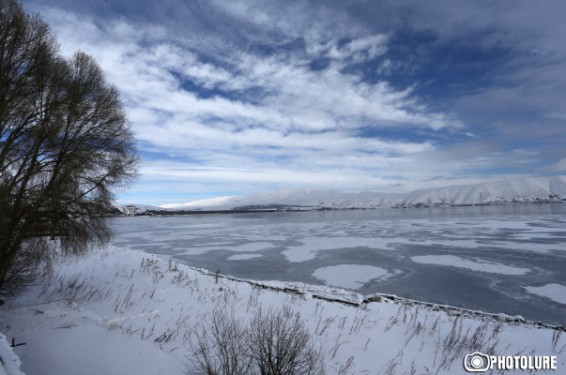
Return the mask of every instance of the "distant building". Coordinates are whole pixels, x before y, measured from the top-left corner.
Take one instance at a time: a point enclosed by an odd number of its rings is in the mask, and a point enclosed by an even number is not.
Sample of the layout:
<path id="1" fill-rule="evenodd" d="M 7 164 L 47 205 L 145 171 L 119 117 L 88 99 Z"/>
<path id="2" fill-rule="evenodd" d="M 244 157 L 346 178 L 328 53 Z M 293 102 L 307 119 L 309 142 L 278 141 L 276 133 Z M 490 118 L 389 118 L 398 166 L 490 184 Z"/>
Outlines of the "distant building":
<path id="1" fill-rule="evenodd" d="M 128 205 L 124 207 L 124 214 L 128 216 L 134 216 L 140 213 L 140 208 L 139 208 L 134 205 Z"/>

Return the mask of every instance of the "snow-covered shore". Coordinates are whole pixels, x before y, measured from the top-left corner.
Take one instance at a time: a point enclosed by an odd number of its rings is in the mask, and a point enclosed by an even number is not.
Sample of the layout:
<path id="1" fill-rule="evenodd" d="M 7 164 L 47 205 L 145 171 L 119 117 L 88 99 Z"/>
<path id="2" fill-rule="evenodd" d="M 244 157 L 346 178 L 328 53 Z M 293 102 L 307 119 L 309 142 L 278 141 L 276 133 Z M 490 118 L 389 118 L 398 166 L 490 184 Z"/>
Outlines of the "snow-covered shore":
<path id="1" fill-rule="evenodd" d="M 21 363 L 19 358 L 14 352 L 7 340 L 7 339 L 4 335 L 0 333 L 0 375 L 22 375 L 20 368 Z"/>
<path id="2" fill-rule="evenodd" d="M 388 207 L 426 207 L 498 204 L 510 202 L 558 202 L 566 200 L 566 176 L 552 176 L 550 177 L 533 177 L 497 182 L 488 182 L 474 185 L 454 186 L 415 191 L 406 193 L 382 193 L 376 192 L 346 193 L 329 190 L 287 190 L 261 193 L 240 197 L 233 196 L 194 201 L 183 204 L 172 204 L 161 206 L 166 209 L 195 210 L 220 210 L 272 208 L 311 209 L 329 208 L 334 209 L 362 209 Z"/>
<path id="3" fill-rule="evenodd" d="M 116 248 L 102 249 L 88 256 L 58 264 L 50 283 L 43 282 L 15 298 L 9 298 L 0 309 L 0 331 L 9 338 L 27 344 L 13 349 L 21 357 L 23 371 L 28 374 L 184 374 L 189 368 L 191 331 L 200 323 L 205 322 L 215 307 L 230 307 L 238 317 L 247 320 L 261 307 L 279 307 L 286 305 L 299 312 L 313 338 L 322 345 L 327 374 L 374 374 L 379 373 L 452 374 L 465 373 L 462 363 L 465 355 L 475 351 L 504 355 L 557 355 L 558 370 L 566 367 L 566 337 L 561 331 L 518 322 L 506 323 L 494 319 L 466 314 L 452 314 L 418 304 L 382 301 L 358 305 L 330 302 L 312 296 L 319 295 L 359 302 L 362 297 L 349 292 L 312 286 L 271 283 L 272 288 L 264 288 L 222 277 L 140 252 Z M 275 290 L 287 287 L 287 292 Z"/>

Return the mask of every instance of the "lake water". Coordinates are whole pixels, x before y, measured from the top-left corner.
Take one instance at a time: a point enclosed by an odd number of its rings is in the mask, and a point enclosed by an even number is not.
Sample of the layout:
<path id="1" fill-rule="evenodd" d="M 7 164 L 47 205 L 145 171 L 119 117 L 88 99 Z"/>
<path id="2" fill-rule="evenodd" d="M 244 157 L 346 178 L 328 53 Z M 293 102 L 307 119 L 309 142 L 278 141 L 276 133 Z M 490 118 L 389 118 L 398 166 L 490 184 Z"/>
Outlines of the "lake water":
<path id="1" fill-rule="evenodd" d="M 452 305 L 489 312 L 523 316 L 527 319 L 566 325 L 566 204 L 509 204 L 511 205 L 418 209 L 382 209 L 374 210 L 224 214 L 163 217 L 130 217 L 113 219 L 114 245 L 169 256 L 183 263 L 247 279 L 294 281 L 333 286 L 366 294 L 381 292 L 437 303 Z"/>

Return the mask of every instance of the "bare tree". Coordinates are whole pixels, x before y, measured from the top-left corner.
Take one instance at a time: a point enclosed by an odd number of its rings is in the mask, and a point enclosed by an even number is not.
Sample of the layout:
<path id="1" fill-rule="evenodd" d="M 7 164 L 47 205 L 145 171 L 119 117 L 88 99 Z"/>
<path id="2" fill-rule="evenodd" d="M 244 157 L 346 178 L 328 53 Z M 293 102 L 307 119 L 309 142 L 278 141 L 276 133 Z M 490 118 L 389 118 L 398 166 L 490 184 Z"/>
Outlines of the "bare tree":
<path id="1" fill-rule="evenodd" d="M 69 61 L 60 56 L 58 46 L 46 23 L 38 17 L 27 14 L 16 0 L 0 0 L 0 289 L 8 290 L 33 276 L 39 265 L 48 266 L 55 253 L 55 245 L 60 245 L 63 254 L 82 253 L 93 243 L 103 243 L 109 239 L 110 233 L 106 217 L 113 198 L 112 190 L 125 184 L 134 178 L 138 161 L 133 138 L 116 88 L 106 82 L 101 70 L 92 57 L 78 51 Z M 49 241 L 56 238 L 60 241 Z"/>

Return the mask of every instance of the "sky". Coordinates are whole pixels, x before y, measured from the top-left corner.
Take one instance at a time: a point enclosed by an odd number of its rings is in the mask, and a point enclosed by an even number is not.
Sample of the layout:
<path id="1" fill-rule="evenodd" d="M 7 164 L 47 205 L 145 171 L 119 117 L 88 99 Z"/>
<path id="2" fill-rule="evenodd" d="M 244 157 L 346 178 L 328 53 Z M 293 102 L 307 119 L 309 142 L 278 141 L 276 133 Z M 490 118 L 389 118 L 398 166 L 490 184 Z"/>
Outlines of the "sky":
<path id="1" fill-rule="evenodd" d="M 117 85 L 141 155 L 140 177 L 134 184 L 118 192 L 118 203 L 177 204 L 205 198 L 287 189 L 331 189 L 348 192 L 370 191 L 397 192 L 531 176 L 566 174 L 566 43 L 566 1 L 482 1 L 328 0 L 324 1 L 216 0 L 22 0 L 26 10 L 38 13 L 51 27 L 67 57 L 79 49 L 95 57 L 110 83 Z"/>

